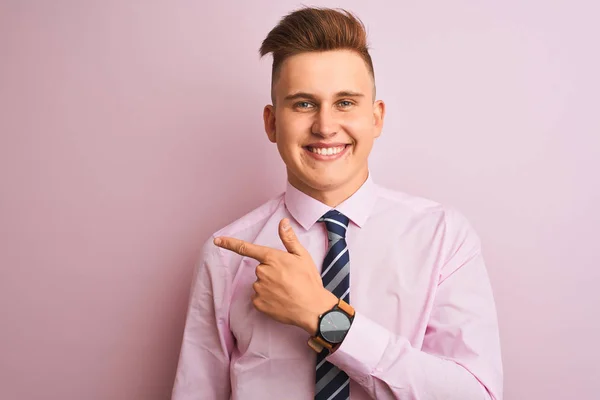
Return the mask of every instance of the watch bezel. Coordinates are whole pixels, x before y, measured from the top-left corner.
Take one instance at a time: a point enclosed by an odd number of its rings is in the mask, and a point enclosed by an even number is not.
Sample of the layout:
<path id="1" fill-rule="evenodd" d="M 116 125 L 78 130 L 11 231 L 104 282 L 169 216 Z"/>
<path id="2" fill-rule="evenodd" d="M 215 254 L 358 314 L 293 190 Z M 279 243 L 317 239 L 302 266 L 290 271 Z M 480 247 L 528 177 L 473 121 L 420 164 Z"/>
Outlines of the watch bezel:
<path id="1" fill-rule="evenodd" d="M 319 336 L 328 343 L 334 345 L 338 344 L 342 342 L 346 336 L 350 328 L 352 323 L 352 319 L 347 313 L 343 311 L 337 306 L 333 309 L 328 311 L 321 316 L 319 323 Z M 326 337 L 322 328 L 325 320 L 326 322 L 326 317 L 327 317 L 334 313 L 342 314 L 348 321 L 348 328 L 344 334 L 342 338 L 337 341 L 331 340 Z"/>

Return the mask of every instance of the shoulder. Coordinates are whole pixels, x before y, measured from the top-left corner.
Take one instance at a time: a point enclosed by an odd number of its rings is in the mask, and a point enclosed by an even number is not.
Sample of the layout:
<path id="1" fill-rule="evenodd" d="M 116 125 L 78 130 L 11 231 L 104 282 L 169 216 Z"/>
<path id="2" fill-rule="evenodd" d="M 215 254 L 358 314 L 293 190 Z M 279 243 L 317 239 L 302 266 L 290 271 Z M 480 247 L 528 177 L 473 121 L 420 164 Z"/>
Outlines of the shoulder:
<path id="1" fill-rule="evenodd" d="M 445 204 L 426 198 L 387 188 L 378 187 L 378 203 L 377 211 L 382 214 L 381 217 L 404 222 L 406 226 L 405 232 L 417 232 L 421 235 L 426 231 L 431 243 L 437 243 L 435 251 L 439 252 L 440 260 L 443 266 L 444 276 L 450 274 L 471 259 L 480 255 L 481 251 L 481 242 L 479 236 L 470 222 L 464 214 L 452 205 Z M 424 229 L 413 229 L 419 227 Z"/>
<path id="2" fill-rule="evenodd" d="M 409 213 L 416 215 L 442 215 L 451 218 L 465 218 L 462 214 L 453 207 L 425 197 L 415 195 L 402 191 L 385 187 L 378 185 L 377 190 L 378 200 L 380 208 L 389 209 L 401 209 Z"/>
<path id="3" fill-rule="evenodd" d="M 386 208 L 399 208 L 415 214 L 426 214 L 439 212 L 443 211 L 443 205 L 433 200 L 427 198 L 414 195 L 398 190 L 381 186 L 377 186 L 378 201 Z"/>
<path id="4" fill-rule="evenodd" d="M 383 213 L 396 213 L 409 221 L 418 221 L 426 223 L 436 227 L 444 237 L 446 243 L 469 241 L 472 246 L 478 245 L 479 239 L 477 234 L 472 225 L 464 214 L 452 205 L 446 204 L 427 198 L 410 194 L 405 192 L 384 187 L 378 186 L 378 204 L 377 211 Z"/>
<path id="5" fill-rule="evenodd" d="M 227 236 L 239 238 L 245 240 L 245 237 L 252 232 L 256 230 L 260 230 L 268 219 L 276 212 L 276 210 L 283 206 L 284 195 L 280 194 L 252 210 L 239 218 L 213 233 L 212 237 L 223 236 Z"/>
<path id="6" fill-rule="evenodd" d="M 279 208 L 283 207 L 284 195 L 283 193 L 271 199 L 232 222 L 213 233 L 204 243 L 202 247 L 202 251 L 203 259 L 212 259 L 221 258 L 221 261 L 227 264 L 231 262 L 229 258 L 233 256 L 233 252 L 226 251 L 214 245 L 213 240 L 218 236 L 232 237 L 246 241 L 253 242 L 266 223 Z"/>

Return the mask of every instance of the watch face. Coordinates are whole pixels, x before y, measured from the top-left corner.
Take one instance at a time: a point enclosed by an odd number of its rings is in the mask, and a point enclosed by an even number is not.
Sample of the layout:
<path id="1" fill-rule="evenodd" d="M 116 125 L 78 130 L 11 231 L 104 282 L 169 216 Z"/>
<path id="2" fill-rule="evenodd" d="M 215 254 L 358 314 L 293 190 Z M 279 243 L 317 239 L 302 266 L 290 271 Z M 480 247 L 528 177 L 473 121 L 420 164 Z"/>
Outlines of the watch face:
<path id="1" fill-rule="evenodd" d="M 350 320 L 346 314 L 340 311 L 334 310 L 324 315 L 321 320 L 320 329 L 321 336 L 328 342 L 334 344 L 341 343 L 350 328 Z"/>

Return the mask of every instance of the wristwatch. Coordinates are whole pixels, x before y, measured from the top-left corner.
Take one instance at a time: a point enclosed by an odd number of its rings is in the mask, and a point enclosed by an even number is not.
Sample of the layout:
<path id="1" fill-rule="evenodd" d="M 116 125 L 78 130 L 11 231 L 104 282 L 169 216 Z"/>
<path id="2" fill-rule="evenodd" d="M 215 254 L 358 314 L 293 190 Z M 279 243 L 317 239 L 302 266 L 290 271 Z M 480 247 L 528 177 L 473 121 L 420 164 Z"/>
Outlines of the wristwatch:
<path id="1" fill-rule="evenodd" d="M 327 349 L 331 353 L 337 349 L 347 334 L 351 326 L 355 313 L 354 308 L 340 298 L 339 301 L 333 308 L 319 316 L 318 326 L 316 335 L 309 339 L 308 344 L 315 352 L 320 353 L 323 349 Z"/>

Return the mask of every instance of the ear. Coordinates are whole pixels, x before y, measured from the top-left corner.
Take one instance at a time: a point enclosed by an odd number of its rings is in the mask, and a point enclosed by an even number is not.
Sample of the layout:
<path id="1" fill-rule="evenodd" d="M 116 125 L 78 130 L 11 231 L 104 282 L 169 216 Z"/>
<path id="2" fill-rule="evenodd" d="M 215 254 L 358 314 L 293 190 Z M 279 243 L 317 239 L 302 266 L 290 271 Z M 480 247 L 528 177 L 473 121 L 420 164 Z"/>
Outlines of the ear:
<path id="1" fill-rule="evenodd" d="M 382 131 L 385 114 L 385 103 L 381 100 L 379 100 L 374 103 L 373 108 L 373 123 L 375 131 L 374 137 L 377 138 L 381 135 L 381 131 Z"/>
<path id="2" fill-rule="evenodd" d="M 266 105 L 263 112 L 263 116 L 265 131 L 269 139 L 272 143 L 276 143 L 275 114 L 275 109 L 273 105 Z"/>

